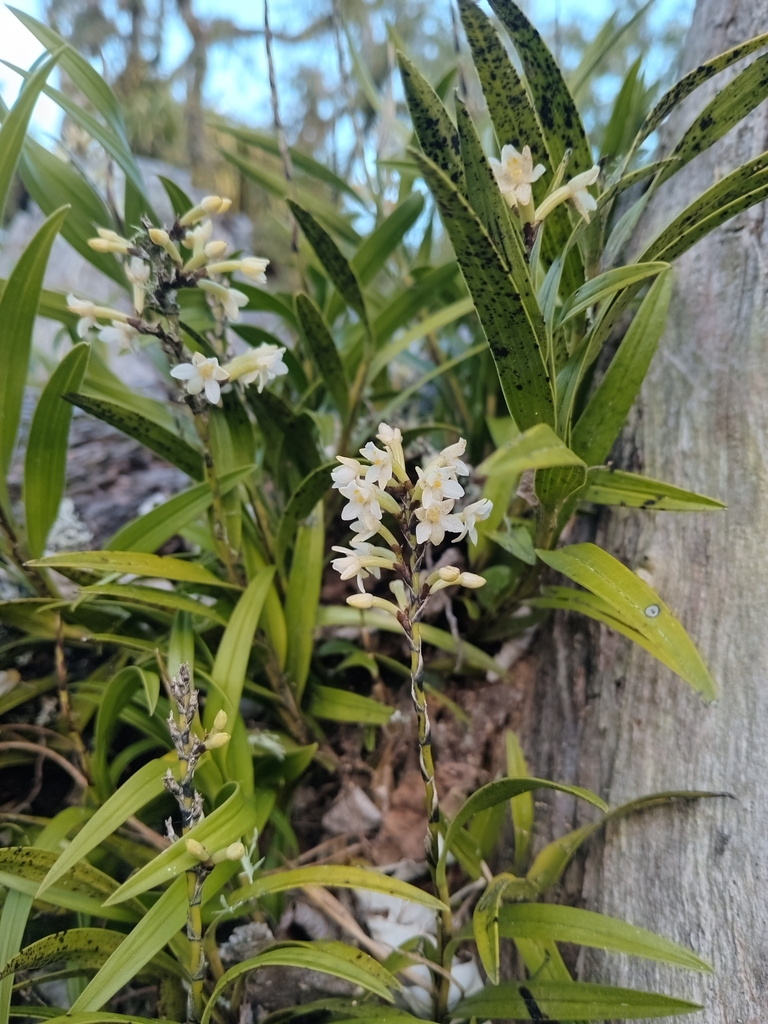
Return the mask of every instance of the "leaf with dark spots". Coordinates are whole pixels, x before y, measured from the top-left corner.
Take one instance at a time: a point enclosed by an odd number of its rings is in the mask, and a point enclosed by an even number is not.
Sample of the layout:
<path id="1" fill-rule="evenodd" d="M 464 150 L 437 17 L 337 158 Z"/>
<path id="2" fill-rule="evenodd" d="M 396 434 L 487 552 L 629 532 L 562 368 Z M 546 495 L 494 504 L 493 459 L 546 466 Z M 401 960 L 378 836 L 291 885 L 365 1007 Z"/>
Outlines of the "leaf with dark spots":
<path id="1" fill-rule="evenodd" d="M 659 101 L 644 121 L 633 144 L 631 152 L 635 151 L 642 143 L 666 118 L 670 111 L 701 85 L 716 74 L 728 68 L 738 61 L 768 44 L 768 32 L 735 47 L 715 57 L 691 71 L 672 87 Z"/>
<path id="2" fill-rule="evenodd" d="M 571 176 L 589 169 L 594 164 L 587 137 L 575 104 L 556 61 L 540 35 L 513 0 L 490 0 L 491 6 L 511 38 L 520 57 L 543 131 L 553 168 L 558 166 L 566 150 L 572 150 L 569 172 Z"/>
<path id="3" fill-rule="evenodd" d="M 408 107 L 416 136 L 424 153 L 449 179 L 461 193 L 465 195 L 464 175 L 459 153 L 459 138 L 451 118 L 433 88 L 404 54 L 398 52 L 397 57 Z"/>
<path id="4" fill-rule="evenodd" d="M 346 258 L 328 233 L 309 212 L 290 199 L 286 201 L 320 261 L 339 293 L 364 323 L 368 323 L 365 305 L 360 285 L 355 274 Z"/>
<path id="5" fill-rule="evenodd" d="M 522 431 L 538 423 L 554 424 L 554 398 L 537 336 L 520 295 L 499 253 L 482 224 L 465 199 L 436 165 L 421 153 L 411 152 L 433 195 L 474 303 L 495 362 L 503 393 L 510 412 Z"/>
<path id="6" fill-rule="evenodd" d="M 675 162 L 666 166 L 658 176 L 657 185 L 676 173 L 696 156 L 711 146 L 754 109 L 768 96 L 768 54 L 764 54 L 750 65 L 720 91 L 694 121 L 670 155 Z"/>

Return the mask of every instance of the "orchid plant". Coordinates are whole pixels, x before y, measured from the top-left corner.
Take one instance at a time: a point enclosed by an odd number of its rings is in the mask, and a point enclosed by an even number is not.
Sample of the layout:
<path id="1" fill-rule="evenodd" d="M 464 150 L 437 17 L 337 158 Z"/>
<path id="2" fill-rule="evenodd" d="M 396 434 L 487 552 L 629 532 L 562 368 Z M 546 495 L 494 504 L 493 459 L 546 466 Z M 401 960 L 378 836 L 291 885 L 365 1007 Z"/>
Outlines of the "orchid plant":
<path id="1" fill-rule="evenodd" d="M 692 1011 L 696 1004 L 668 996 L 574 981 L 556 943 L 572 941 L 706 972 L 708 964 L 686 949 L 610 917 L 544 902 L 579 846 L 612 818 L 670 798 L 659 794 L 608 812 L 598 794 L 530 776 L 517 737 L 507 733 L 507 774 L 478 789 L 449 817 L 436 785 L 426 674 L 442 672 L 436 686 L 500 669 L 497 644 L 539 625 L 552 609 L 586 614 L 642 646 L 708 698 L 716 685 L 682 625 L 647 582 L 596 545 L 561 543 L 573 514 L 600 505 L 701 512 L 723 508 L 719 501 L 616 467 L 610 456 L 661 336 L 671 292 L 671 261 L 720 223 L 768 195 L 765 154 L 720 179 L 649 242 L 636 261 L 620 262 L 653 192 L 768 95 L 760 61 L 740 72 L 693 122 L 667 160 L 652 160 L 643 147 L 671 110 L 703 82 L 767 44 L 763 35 L 691 71 L 650 113 L 638 110 L 632 79 L 621 91 L 614 119 L 635 142 L 592 146 L 558 64 L 513 0 L 491 0 L 497 23 L 469 0 L 458 8 L 488 113 L 448 97 L 448 77 L 433 89 L 407 57 L 398 58 L 415 143 L 360 188 L 297 152 L 290 180 L 242 152 L 285 153 L 273 137 L 237 126 L 220 127 L 239 147 L 222 151 L 230 165 L 281 204 L 297 259 L 285 292 L 259 256 L 232 254 L 213 231 L 231 204 L 216 194 L 195 201 L 161 178 L 173 216 L 159 218 L 126 137 L 120 102 L 92 65 L 48 27 L 16 11 L 52 55 L 34 67 L 0 131 L 0 207 L 16 170 L 46 217 L 0 293 L 0 583 L 11 598 L 0 601 L 0 714 L 4 716 L 0 769 L 57 770 L 73 791 L 58 815 L 27 813 L 36 798 L 3 816 L 0 856 L 0 1022 L 31 1014 L 45 980 L 67 981 L 67 998 L 44 1014 L 80 1024 L 168 1019 L 204 1024 L 242 1020 L 242 977 L 272 965 L 326 971 L 353 987 L 351 997 L 277 1012 L 273 1024 L 315 1013 L 326 1022 L 435 1020 L 649 1018 Z M 334 723 L 359 724 L 355 766 L 375 756 L 376 730 L 405 720 L 369 681 L 409 676 L 425 796 L 423 885 L 409 884 L 357 862 L 346 848 L 319 864 L 322 848 L 301 852 L 291 824 L 292 797 L 308 771 L 331 772 L 343 761 Z M 118 429 L 190 479 L 187 488 L 121 526 L 97 551 L 59 543 L 72 405 Z M 26 135 L 32 108 L 58 62 L 87 102 L 48 90 L 125 174 L 123 201 Z M 398 950 L 373 942 L 340 902 L 319 887 L 371 891 L 418 904 L 436 920 Z M 37 315 L 56 321 L 66 351 L 39 394 L 23 454 L 23 488 L 13 475 Z M 106 303 L 42 287 L 51 247 L 58 234 L 125 296 Z M 284 893 L 310 889 L 351 942 L 274 940 Z M 578 829 L 547 844 L 533 834 L 535 789 L 560 791 L 582 801 L 590 818 Z M 101 344 L 146 355 L 160 371 L 162 399 L 142 394 L 110 369 Z M 259 926 L 266 948 L 226 970 L 218 955 L 217 929 L 236 922 Z M 443 622 L 439 592 L 456 594 L 457 615 Z M 506 813 L 511 815 L 515 848 L 498 847 Z M 526 973 L 516 975 L 501 940 L 514 943 Z M 430 654 L 431 644 L 457 656 L 447 672 Z M 337 607 L 335 571 L 354 591 Z M 552 569 L 577 586 L 541 584 Z M 364 655 L 344 631 L 364 630 Z M 521 60 L 512 62 L 502 28 Z"/>

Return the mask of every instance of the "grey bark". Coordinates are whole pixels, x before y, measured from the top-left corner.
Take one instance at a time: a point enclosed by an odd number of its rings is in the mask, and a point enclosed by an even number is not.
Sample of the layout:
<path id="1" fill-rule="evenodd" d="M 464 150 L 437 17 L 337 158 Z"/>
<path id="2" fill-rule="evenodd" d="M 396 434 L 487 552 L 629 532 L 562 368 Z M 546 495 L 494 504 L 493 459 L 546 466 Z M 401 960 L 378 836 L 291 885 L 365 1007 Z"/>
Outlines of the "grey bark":
<path id="1" fill-rule="evenodd" d="M 730 507 L 724 514 L 614 513 L 602 520 L 597 539 L 655 586 L 697 642 L 720 685 L 721 697 L 709 706 L 647 654 L 604 629 L 581 627 L 565 616 L 554 623 L 556 660 L 544 656 L 522 728 L 537 771 L 595 788 L 614 805 L 648 792 L 677 789 L 729 790 L 737 797 L 653 811 L 610 827 L 603 844 L 594 844 L 566 879 L 571 899 L 648 928 L 697 950 L 715 966 L 714 977 L 695 976 L 620 957 L 582 956 L 581 977 L 664 991 L 706 1003 L 700 1024 L 764 1024 L 768 1017 L 768 742 L 768 543 L 768 272 L 764 244 L 765 209 L 761 204 L 713 233 L 675 264 L 676 286 L 668 327 L 643 390 L 629 445 L 648 475 L 725 499 Z M 673 179 L 656 198 L 650 214 L 654 232 L 722 175 L 768 148 L 768 110 L 763 103 L 751 117 Z M 768 30 L 768 0 L 699 0 L 685 51 L 685 70 L 749 37 Z M 575 824 L 578 812 L 565 800 L 554 806 L 549 831 L 560 833 Z M 696 94 L 676 132 L 723 86 L 722 76 Z"/>

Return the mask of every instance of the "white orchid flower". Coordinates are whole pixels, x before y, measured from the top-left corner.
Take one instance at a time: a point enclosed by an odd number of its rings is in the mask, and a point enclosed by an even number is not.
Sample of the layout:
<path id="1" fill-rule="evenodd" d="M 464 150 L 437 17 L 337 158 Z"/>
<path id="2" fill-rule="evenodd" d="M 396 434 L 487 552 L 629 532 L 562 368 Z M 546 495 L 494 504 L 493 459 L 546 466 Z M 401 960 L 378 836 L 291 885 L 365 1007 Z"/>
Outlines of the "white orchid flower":
<path id="1" fill-rule="evenodd" d="M 150 274 L 150 266 L 139 257 L 133 256 L 130 261 L 125 267 L 126 276 L 133 287 L 133 304 L 136 311 L 137 315 L 141 315 L 144 308 L 146 287 Z"/>
<path id="2" fill-rule="evenodd" d="M 99 306 L 89 300 L 78 299 L 72 292 L 67 295 L 67 308 L 80 317 L 77 327 L 78 336 L 82 338 L 93 328 L 98 326 L 97 319 L 104 319 L 121 322 L 125 322 L 129 315 L 118 310 Z"/>
<path id="3" fill-rule="evenodd" d="M 373 442 L 369 442 L 359 450 L 361 455 L 372 464 L 366 470 L 365 478 L 366 482 L 377 485 L 382 489 L 386 487 L 393 475 L 392 466 L 392 453 L 387 449 L 383 450 L 378 448 Z"/>
<path id="4" fill-rule="evenodd" d="M 342 580 L 346 580 L 356 577 L 359 590 L 363 592 L 363 580 L 372 575 L 378 580 L 381 575 L 381 568 L 390 568 L 395 560 L 394 554 L 386 549 L 377 547 L 366 543 L 358 543 L 355 549 L 348 548 L 341 546 L 334 546 L 331 550 L 342 553 L 343 557 L 332 560 L 331 565 L 340 575 Z"/>
<path id="5" fill-rule="evenodd" d="M 220 283 L 203 278 L 198 281 L 198 287 L 214 295 L 221 303 L 228 318 L 233 321 L 239 320 L 240 314 L 239 309 L 248 304 L 248 296 L 236 289 L 228 287 Z"/>
<path id="6" fill-rule="evenodd" d="M 595 165 L 591 169 L 576 176 L 545 199 L 535 213 L 535 218 L 537 222 L 544 220 L 560 203 L 570 200 L 587 224 L 590 220 L 590 214 L 597 209 L 597 203 L 594 197 L 589 193 L 588 188 L 596 182 L 600 172 L 599 166 Z"/>
<path id="7" fill-rule="evenodd" d="M 220 366 L 216 357 L 205 358 L 200 352 L 195 352 L 192 357 L 192 362 L 179 364 L 171 369 L 171 375 L 176 379 L 185 381 L 185 387 L 188 394 L 196 395 L 204 390 L 205 396 L 210 403 L 215 405 L 219 402 L 221 395 L 220 382 L 228 380 L 229 372 Z"/>
<path id="8" fill-rule="evenodd" d="M 259 347 L 234 358 L 223 367 L 228 371 L 231 380 L 240 379 L 243 385 L 248 385 L 258 380 L 258 393 L 262 392 L 265 386 L 278 377 L 288 373 L 288 369 L 283 360 L 285 348 L 263 342 Z"/>
<path id="9" fill-rule="evenodd" d="M 264 285 L 267 281 L 265 271 L 270 262 L 268 259 L 251 256 L 239 259 L 226 260 L 210 264 L 207 269 L 209 274 L 221 274 L 239 271 L 249 278 Z"/>
<path id="10" fill-rule="evenodd" d="M 416 535 L 417 543 L 422 544 L 428 541 L 435 545 L 441 544 L 444 539 L 446 532 L 460 533 L 464 530 L 464 525 L 458 515 L 452 513 L 454 502 L 452 498 L 430 504 L 427 508 L 423 506 L 415 510 L 416 517 L 419 521 L 416 528 Z"/>
<path id="11" fill-rule="evenodd" d="M 426 508 L 447 498 L 454 499 L 462 497 L 465 492 L 461 484 L 457 481 L 454 469 L 450 466 L 441 466 L 433 462 L 424 470 L 417 466 L 417 472 L 422 488 L 422 503 Z"/>
<path id="12" fill-rule="evenodd" d="M 340 493 L 348 499 L 348 503 L 342 510 L 341 516 L 344 521 L 359 520 L 370 530 L 375 530 L 377 522 L 382 519 L 382 512 L 375 487 L 360 478 L 354 480 L 347 485 L 339 488 Z"/>
<path id="13" fill-rule="evenodd" d="M 351 458 L 341 456 L 337 456 L 337 461 L 342 464 L 334 468 L 331 472 L 334 489 L 341 489 L 358 479 L 362 473 L 363 468 L 359 461 Z"/>
<path id="14" fill-rule="evenodd" d="M 491 499 L 483 498 L 466 506 L 459 516 L 463 520 L 464 526 L 463 530 L 454 543 L 460 542 L 468 533 L 473 544 L 478 544 L 478 536 L 476 527 L 476 523 L 488 519 L 493 509 L 493 504 Z"/>
<path id="15" fill-rule="evenodd" d="M 504 145 L 501 152 L 501 161 L 490 157 L 490 164 L 500 191 L 510 206 L 524 207 L 530 205 L 532 198 L 531 185 L 545 173 L 545 167 L 538 163 L 534 168 L 530 147 L 526 144 L 520 153 L 511 145 Z"/>

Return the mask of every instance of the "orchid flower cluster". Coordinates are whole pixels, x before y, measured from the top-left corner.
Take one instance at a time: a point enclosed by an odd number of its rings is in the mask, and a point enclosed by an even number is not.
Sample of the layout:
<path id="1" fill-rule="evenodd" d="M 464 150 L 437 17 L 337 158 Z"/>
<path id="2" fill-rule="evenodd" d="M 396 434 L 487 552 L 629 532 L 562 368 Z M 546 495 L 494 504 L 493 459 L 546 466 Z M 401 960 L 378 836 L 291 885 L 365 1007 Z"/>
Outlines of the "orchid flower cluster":
<path id="1" fill-rule="evenodd" d="M 552 191 L 537 208 L 533 208 L 531 187 L 545 172 L 544 165 L 538 164 L 534 167 L 530 147 L 526 144 L 520 153 L 513 145 L 504 145 L 501 152 L 501 160 L 490 158 L 490 163 L 499 189 L 509 206 L 515 208 L 525 222 L 540 223 L 561 203 L 570 201 L 587 224 L 590 220 L 590 214 L 597 209 L 597 203 L 587 189 L 597 181 L 601 169 L 597 165 L 577 175 L 564 185 Z"/>
<path id="2" fill-rule="evenodd" d="M 145 219 L 140 230 L 129 240 L 110 229 L 98 229 L 98 237 L 89 240 L 89 245 L 97 252 L 114 254 L 123 258 L 125 274 L 132 287 L 132 312 L 126 312 L 68 295 L 68 308 L 79 316 L 77 331 L 81 338 L 96 329 L 102 341 L 116 344 L 122 349 L 133 348 L 140 334 L 157 337 L 172 364 L 171 375 L 182 383 L 187 396 L 203 395 L 208 402 L 215 405 L 220 401 L 222 384 L 239 380 L 244 387 L 255 382 L 260 394 L 268 383 L 289 372 L 283 360 L 284 347 L 265 343 L 220 365 L 218 356 L 194 352 L 189 360 L 179 337 L 177 293 L 180 289 L 196 287 L 204 291 L 219 324 L 238 320 L 249 298 L 245 293 L 231 286 L 227 275 L 238 272 L 256 283 L 266 283 L 265 272 L 270 260 L 253 256 L 226 258 L 228 246 L 225 241 L 212 239 L 213 216 L 226 213 L 232 201 L 218 196 L 207 196 L 176 220 L 168 230 L 153 226 Z"/>
<path id="3" fill-rule="evenodd" d="M 377 436 L 382 448 L 371 441 L 359 450 L 367 465 L 356 459 L 338 456 L 339 466 L 332 471 L 333 485 L 347 501 L 340 515 L 356 535 L 348 547 L 337 546 L 332 549 L 342 555 L 331 562 L 344 581 L 356 577 L 360 593 L 347 599 L 349 604 L 359 608 L 381 607 L 397 615 L 415 602 L 421 611 L 428 595 L 452 585 L 476 588 L 486 583 L 482 577 L 450 566 L 441 568 L 420 581 L 427 544 L 440 545 L 448 533 L 455 535 L 454 544 L 468 536 L 477 544 L 477 523 L 488 518 L 492 510 L 492 502 L 485 498 L 471 503 L 458 513 L 453 507 L 465 492 L 457 477 L 469 475 L 470 469 L 462 459 L 467 444 L 463 438 L 444 449 L 424 467 L 416 467 L 417 480 L 411 480 L 405 468 L 401 430 L 381 422 Z M 364 592 L 363 581 L 370 575 L 380 579 L 381 569 L 394 570 L 399 577 L 390 586 L 397 599 L 397 606 Z M 403 540 L 399 542 L 383 521 L 384 512 L 391 513 Z M 377 546 L 370 541 L 378 534 L 388 547 Z"/>

